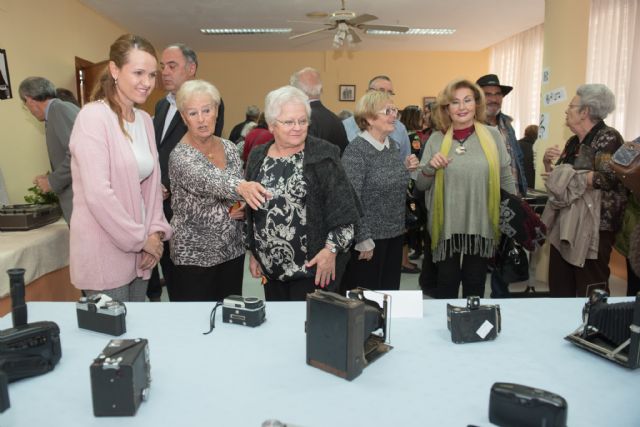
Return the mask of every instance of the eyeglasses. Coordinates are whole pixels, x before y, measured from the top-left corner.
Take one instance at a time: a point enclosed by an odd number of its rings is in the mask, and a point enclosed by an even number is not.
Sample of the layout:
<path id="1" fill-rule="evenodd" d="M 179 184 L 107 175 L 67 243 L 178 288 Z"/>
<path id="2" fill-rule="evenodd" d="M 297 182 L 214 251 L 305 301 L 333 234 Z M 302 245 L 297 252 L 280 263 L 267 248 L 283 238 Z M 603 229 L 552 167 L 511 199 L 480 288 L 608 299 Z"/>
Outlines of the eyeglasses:
<path id="1" fill-rule="evenodd" d="M 276 122 L 280 123 L 284 128 L 290 129 L 296 126 L 297 125 L 302 128 L 308 126 L 309 124 L 309 120 L 305 119 L 295 120 L 287 120 L 283 121 L 276 119 Z"/>
<path id="2" fill-rule="evenodd" d="M 375 89 L 377 88 L 369 88 L 369 90 L 371 90 L 379 92 L 386 93 L 392 96 L 395 96 L 395 93 L 391 90 L 387 90 L 383 88 Z"/>
<path id="3" fill-rule="evenodd" d="M 378 114 L 383 114 L 387 116 L 396 115 L 398 114 L 398 109 L 395 107 L 387 107 L 387 108 L 377 111 Z"/>

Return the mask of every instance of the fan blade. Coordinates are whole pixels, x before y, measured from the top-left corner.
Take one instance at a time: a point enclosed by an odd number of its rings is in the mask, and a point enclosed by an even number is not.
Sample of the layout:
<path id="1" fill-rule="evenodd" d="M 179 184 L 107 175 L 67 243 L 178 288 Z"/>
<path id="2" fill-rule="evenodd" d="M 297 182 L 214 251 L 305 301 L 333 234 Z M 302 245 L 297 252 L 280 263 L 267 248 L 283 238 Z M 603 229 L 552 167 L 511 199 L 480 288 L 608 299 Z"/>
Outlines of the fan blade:
<path id="1" fill-rule="evenodd" d="M 328 25 L 323 22 L 317 22 L 306 20 L 288 20 L 285 22 L 290 23 L 301 23 L 305 24 L 322 25 Z"/>
<path id="2" fill-rule="evenodd" d="M 363 14 L 355 17 L 345 22 L 349 23 L 348 24 L 356 26 L 363 23 L 378 19 L 378 17 L 368 14 Z"/>
<path id="3" fill-rule="evenodd" d="M 335 29 L 335 27 L 329 27 L 325 28 L 322 28 L 314 30 L 299 34 L 295 35 L 289 37 L 289 40 L 291 40 L 307 36 L 313 34 L 325 31 L 329 31 Z"/>
<path id="4" fill-rule="evenodd" d="M 357 43 L 361 42 L 361 38 L 358 35 L 355 30 L 351 29 L 349 29 L 349 32 L 352 38 L 352 43 Z"/>
<path id="5" fill-rule="evenodd" d="M 402 26 L 380 25 L 361 24 L 356 27 L 362 30 L 371 30 L 388 31 L 402 33 L 408 32 L 409 28 L 404 26 Z"/>

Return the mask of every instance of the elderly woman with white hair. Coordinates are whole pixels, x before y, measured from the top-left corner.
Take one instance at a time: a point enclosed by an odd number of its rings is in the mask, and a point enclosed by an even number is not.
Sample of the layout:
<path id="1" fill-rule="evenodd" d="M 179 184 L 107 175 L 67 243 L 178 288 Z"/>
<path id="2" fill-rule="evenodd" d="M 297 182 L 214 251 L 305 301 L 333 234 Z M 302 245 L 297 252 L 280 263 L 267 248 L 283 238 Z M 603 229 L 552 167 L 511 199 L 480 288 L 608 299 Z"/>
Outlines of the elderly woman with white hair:
<path id="1" fill-rule="evenodd" d="M 301 90 L 287 85 L 268 93 L 265 102 L 265 118 L 274 140 L 254 148 L 249 156 L 246 168 L 246 179 L 260 182 L 273 196 L 257 210 L 247 212 L 247 242 L 251 251 L 250 270 L 253 277 L 265 277 L 265 296 L 267 300 L 305 300 L 307 294 L 319 287 L 335 291 L 349 257 L 349 251 L 354 235 L 354 224 L 358 221 L 359 211 L 356 198 L 342 166 L 338 146 L 308 135 L 310 112 L 308 97 Z"/>
<path id="2" fill-rule="evenodd" d="M 210 83 L 200 80 L 191 80 L 182 85 L 176 96 L 177 108 L 189 130 L 172 152 L 169 161 L 173 216 L 171 222 L 174 233 L 170 243 L 171 258 L 175 266 L 174 280 L 168 294 L 172 301 L 219 301 L 232 294 L 241 295 L 245 253 L 243 228 L 244 210 L 241 201 L 245 201 L 255 210 L 269 195 L 261 184 L 245 181 L 242 177 L 242 162 L 235 144 L 214 135 L 215 125 L 220 98 L 218 90 Z"/>
<path id="3" fill-rule="evenodd" d="M 621 135 L 614 129 L 605 124 L 604 118 L 615 109 L 615 97 L 609 88 L 601 84 L 586 84 L 578 87 L 577 92 L 566 109 L 566 126 L 575 134 L 567 142 L 562 152 L 557 146 L 548 148 L 545 152 L 543 160 L 547 176 L 553 169 L 555 165 L 572 165 L 574 169 L 589 170 L 585 174 L 585 184 L 587 189 L 600 190 L 599 228 L 598 239 L 597 258 L 585 260 L 582 266 L 566 261 L 567 254 L 560 252 L 554 243 L 552 229 L 550 236 L 551 247 L 549 271 L 549 286 L 552 296 L 563 297 L 583 297 L 588 295 L 593 285 L 604 283 L 607 288 L 610 272 L 609 263 L 614 237 L 620 226 L 623 211 L 626 201 L 625 189 L 612 170 L 610 164 L 612 155 L 624 143 Z M 570 203 L 575 204 L 580 198 L 576 197 Z M 579 234 L 586 235 L 586 229 Z M 577 247 L 581 242 L 574 242 Z M 587 228 L 583 222 L 582 227 Z"/>

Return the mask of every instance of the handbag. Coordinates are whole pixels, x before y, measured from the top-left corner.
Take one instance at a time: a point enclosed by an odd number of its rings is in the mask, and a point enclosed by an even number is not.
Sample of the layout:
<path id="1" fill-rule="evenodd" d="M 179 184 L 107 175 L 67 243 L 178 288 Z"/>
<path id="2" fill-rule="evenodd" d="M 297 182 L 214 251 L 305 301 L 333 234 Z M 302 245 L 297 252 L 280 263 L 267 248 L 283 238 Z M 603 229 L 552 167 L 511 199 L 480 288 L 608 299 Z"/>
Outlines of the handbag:
<path id="1" fill-rule="evenodd" d="M 635 141 L 624 143 L 614 154 L 612 158 L 611 166 L 614 172 L 621 181 L 625 187 L 632 191 L 635 195 L 640 196 L 640 138 L 637 138 Z"/>
<path id="2" fill-rule="evenodd" d="M 503 236 L 496 256 L 496 265 L 497 273 L 505 284 L 529 280 L 529 268 L 528 255 L 522 246 L 517 243 L 514 239 Z"/>

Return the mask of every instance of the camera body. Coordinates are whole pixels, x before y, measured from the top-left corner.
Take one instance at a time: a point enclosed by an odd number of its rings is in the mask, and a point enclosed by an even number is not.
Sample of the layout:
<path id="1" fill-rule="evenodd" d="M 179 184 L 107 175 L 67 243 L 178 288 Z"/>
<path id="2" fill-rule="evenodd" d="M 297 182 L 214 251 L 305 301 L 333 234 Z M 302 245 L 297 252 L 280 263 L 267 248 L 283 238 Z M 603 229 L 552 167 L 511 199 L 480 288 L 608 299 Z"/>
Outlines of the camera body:
<path id="1" fill-rule="evenodd" d="M 447 326 L 451 333 L 451 338 L 454 343 L 466 343 L 493 340 L 498 336 L 501 326 L 500 305 L 480 305 L 480 297 L 476 296 L 468 296 L 466 307 L 459 307 L 447 304 Z"/>
<path id="2" fill-rule="evenodd" d="M 76 304 L 78 327 L 115 336 L 120 336 L 126 332 L 126 324 L 125 320 L 126 314 L 126 307 L 122 302 L 111 299 L 109 296 L 102 294 L 97 294 L 81 298 Z"/>
<path id="3" fill-rule="evenodd" d="M 222 312 L 223 322 L 227 323 L 231 323 L 254 327 L 261 325 L 266 320 L 265 307 L 264 301 L 255 297 L 244 297 L 237 295 L 230 295 L 223 300 Z"/>
<path id="4" fill-rule="evenodd" d="M 94 416 L 134 416 L 143 400 L 147 400 L 151 383 L 149 353 L 148 341 L 144 339 L 112 339 L 90 366 L 91 385 Z"/>
<path id="5" fill-rule="evenodd" d="M 563 397 L 547 391 L 513 383 L 496 383 L 491 387 L 489 410 L 489 421 L 495 425 L 507 427 L 536 427 L 540 426 L 557 427 L 565 427 L 567 420 L 567 402 Z"/>

